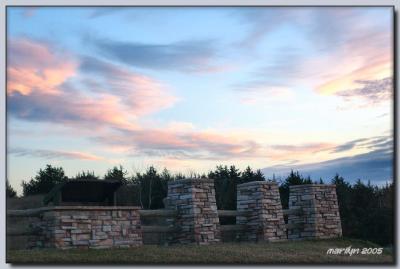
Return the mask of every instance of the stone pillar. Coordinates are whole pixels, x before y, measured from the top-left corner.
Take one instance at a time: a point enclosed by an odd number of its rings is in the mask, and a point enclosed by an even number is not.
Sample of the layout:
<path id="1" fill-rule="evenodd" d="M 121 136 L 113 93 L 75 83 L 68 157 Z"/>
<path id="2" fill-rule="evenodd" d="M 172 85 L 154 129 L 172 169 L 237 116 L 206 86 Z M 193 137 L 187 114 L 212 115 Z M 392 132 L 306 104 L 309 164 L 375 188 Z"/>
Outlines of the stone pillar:
<path id="1" fill-rule="evenodd" d="M 289 209 L 303 209 L 303 214 L 293 213 L 289 214 L 288 219 L 289 224 L 298 225 L 301 227 L 289 229 L 288 233 L 288 238 L 293 240 L 308 239 L 316 239 L 333 238 L 342 236 L 341 222 L 339 213 L 339 209 L 335 185 L 315 184 L 308 184 L 304 185 L 300 185 L 290 186 L 289 203 Z"/>
<path id="2" fill-rule="evenodd" d="M 218 215 L 215 196 L 214 181 L 211 179 L 186 179 L 176 181 L 168 182 L 168 196 L 166 200 L 169 209 L 177 209 L 177 216 L 175 220 L 175 224 L 179 231 L 171 238 L 171 243 L 193 243 L 201 245 L 220 242 L 220 228 Z"/>
<path id="3" fill-rule="evenodd" d="M 278 186 L 276 182 L 257 181 L 237 185 L 237 207 L 238 213 L 242 213 L 243 215 L 237 217 L 237 224 L 246 225 L 247 227 L 245 231 L 242 235 L 242 239 L 246 241 L 266 241 L 270 242 L 279 241 L 283 241 L 287 239 L 286 230 Z"/>

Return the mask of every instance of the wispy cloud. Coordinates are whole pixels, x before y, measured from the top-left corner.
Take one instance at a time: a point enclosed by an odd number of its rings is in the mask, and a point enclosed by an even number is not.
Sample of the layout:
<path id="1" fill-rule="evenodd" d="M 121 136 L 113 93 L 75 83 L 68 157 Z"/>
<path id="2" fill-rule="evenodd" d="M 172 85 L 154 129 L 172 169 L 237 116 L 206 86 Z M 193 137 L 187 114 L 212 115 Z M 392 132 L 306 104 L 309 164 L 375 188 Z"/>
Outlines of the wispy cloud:
<path id="1" fill-rule="evenodd" d="M 375 137 L 363 138 L 350 141 L 334 147 L 330 149 L 332 153 L 340 153 L 354 149 L 362 149 L 367 152 L 350 156 L 342 157 L 320 162 L 301 164 L 292 163 L 281 165 L 277 165 L 265 168 L 263 171 L 268 177 L 275 173 L 275 176 L 286 176 L 292 170 L 297 170 L 304 175 L 309 175 L 314 179 L 322 178 L 326 181 L 332 179 L 337 172 L 348 180 L 353 181 L 357 179 L 370 180 L 377 182 L 384 182 L 388 180 L 393 180 L 392 176 L 393 168 L 393 139 L 389 136 L 377 136 Z"/>
<path id="2" fill-rule="evenodd" d="M 295 94 L 292 89 L 295 85 L 296 79 L 303 74 L 301 63 L 300 56 L 294 49 L 288 48 L 275 53 L 271 59 L 267 59 L 266 64 L 251 73 L 252 80 L 244 81 L 231 85 L 232 89 L 236 91 L 241 96 L 241 100 L 245 103 L 253 103 L 261 100 L 262 102 L 269 101 L 273 102 L 280 101 L 287 101 L 293 98 Z"/>
<path id="3" fill-rule="evenodd" d="M 164 85 L 160 82 L 147 76 L 128 70 L 114 64 L 92 57 L 82 57 L 81 62 L 80 69 L 83 73 L 88 75 L 94 85 L 86 84 L 88 90 L 96 93 L 103 92 L 114 95 L 120 98 L 120 101 L 129 107 L 130 112 L 137 116 L 151 113 L 173 106 L 179 99 L 173 95 L 168 87 Z"/>
<path id="4" fill-rule="evenodd" d="M 362 105 L 365 106 L 372 105 L 376 105 L 392 99 L 393 95 L 393 83 L 392 78 L 388 77 L 383 79 L 373 80 L 366 80 L 354 81 L 360 86 L 359 88 L 351 89 L 335 93 L 336 95 L 343 98 L 345 102 L 349 103 L 353 103 L 361 100 Z"/>
<path id="5" fill-rule="evenodd" d="M 22 95 L 19 92 L 8 97 L 8 111 L 11 116 L 21 119 L 36 122 L 49 122 L 55 124 L 67 125 L 75 127 L 92 128 L 96 129 L 107 126 L 123 126 L 127 128 L 135 126 L 134 122 L 129 121 L 128 115 L 118 103 L 118 101 L 113 95 L 103 95 L 95 97 L 86 97 L 81 94 L 75 94 L 65 93 L 56 96 L 37 93 L 39 94 Z"/>
<path id="6" fill-rule="evenodd" d="M 238 18 L 240 22 L 245 24 L 248 28 L 247 35 L 245 35 L 245 38 L 236 44 L 240 47 L 248 49 L 248 48 L 253 49 L 264 38 L 270 33 L 277 29 L 289 20 L 292 20 L 296 13 L 293 9 L 275 7 L 263 8 L 259 8 L 245 7 L 238 9 L 233 9 L 232 14 Z"/>
<path id="7" fill-rule="evenodd" d="M 314 89 L 317 93 L 327 95 L 334 95 L 339 92 L 349 91 L 354 98 L 365 98 L 361 95 L 355 93 L 366 93 L 366 89 L 353 92 L 361 84 L 371 81 L 364 85 L 370 90 L 370 99 L 374 98 L 382 100 L 388 96 L 374 96 L 372 90 L 378 82 L 390 84 L 386 79 L 392 75 L 393 65 L 392 45 L 393 39 L 390 8 L 375 9 L 376 15 L 382 18 L 380 22 L 371 20 L 371 15 L 361 8 L 294 8 L 246 9 L 237 12 L 242 20 L 248 23 L 251 27 L 243 43 L 252 46 L 257 46 L 264 37 L 277 32 L 281 29 L 296 29 L 296 37 L 300 40 L 299 44 L 291 44 L 292 48 L 283 43 L 279 50 L 286 53 L 274 53 L 275 57 L 268 59 L 267 64 L 259 67 L 252 72 L 253 79 L 236 84 L 231 87 L 235 90 L 245 91 L 256 98 L 272 88 L 282 87 L 291 88 L 300 86 Z M 309 43 L 307 51 L 302 51 L 305 39 Z M 376 105 L 378 102 L 370 103 Z"/>
<path id="8" fill-rule="evenodd" d="M 37 92 L 49 94 L 58 94 L 57 87 L 71 77 L 75 75 L 77 63 L 72 59 L 71 55 L 55 48 L 51 45 L 47 43 L 35 40 L 24 38 L 8 38 L 7 55 L 8 64 L 7 69 L 7 93 L 11 95 L 16 92 L 27 95 L 33 92 Z"/>
<path id="9" fill-rule="evenodd" d="M 38 149 L 18 148 L 12 148 L 8 150 L 8 153 L 18 157 L 29 157 L 55 160 L 59 159 L 82 160 L 91 160 L 93 161 L 98 160 L 102 160 L 103 158 L 92 154 L 76 151 L 66 151 L 48 150 Z"/>
<path id="10" fill-rule="evenodd" d="M 120 62 L 131 66 L 145 68 L 161 70 L 173 70 L 195 72 L 207 72 L 220 70 L 220 68 L 213 63 L 213 58 L 217 57 L 217 50 L 212 44 L 216 41 L 205 40 L 184 41 L 166 44 L 152 44 L 136 42 L 118 41 L 107 39 L 95 38 L 86 36 L 85 41 L 94 46 L 97 51 L 104 56 L 112 60 Z"/>
<path id="11" fill-rule="evenodd" d="M 334 153 L 338 153 L 347 151 L 351 150 L 356 147 L 356 146 L 362 142 L 369 140 L 365 138 L 361 139 L 358 139 L 344 143 L 344 144 L 337 146 L 331 151 Z"/>
<path id="12" fill-rule="evenodd" d="M 375 137 L 363 138 L 350 141 L 340 145 L 334 147 L 331 152 L 334 153 L 338 153 L 352 150 L 353 149 L 361 149 L 370 151 L 373 150 L 393 150 L 393 141 L 392 137 L 388 136 L 377 136 Z"/>
<path id="13" fill-rule="evenodd" d="M 300 152 L 315 153 L 320 151 L 330 149 L 328 148 L 332 147 L 332 143 L 306 143 L 304 144 L 296 145 L 292 144 L 288 145 L 289 144 L 283 145 L 271 145 L 270 148 L 274 150 L 290 152 Z"/>
<path id="14" fill-rule="evenodd" d="M 111 15 L 117 13 L 123 12 L 127 10 L 127 8 L 125 7 L 112 7 L 108 6 L 106 7 L 92 7 L 90 10 L 89 16 L 88 17 L 92 19 L 98 18 L 104 16 Z"/>
<path id="15" fill-rule="evenodd" d="M 309 142 L 307 143 L 303 143 L 281 144 L 275 144 L 267 145 L 265 151 L 265 155 L 268 159 L 270 161 L 274 163 L 291 163 L 300 162 L 300 160 L 309 159 L 315 158 L 315 156 L 326 156 L 332 148 L 336 146 L 336 144 L 331 142 Z"/>
<path id="16" fill-rule="evenodd" d="M 12 48 L 8 53 L 10 60 L 7 68 L 8 76 L 8 83 L 7 87 L 9 115 L 26 120 L 46 122 L 91 128 L 105 127 L 122 128 L 136 128 L 136 122 L 139 116 L 155 112 L 173 105 L 177 100 L 163 84 L 151 78 L 94 58 L 72 56 L 68 53 L 63 54 L 51 46 L 45 43 L 27 39 L 13 41 Z M 93 82 L 90 84 L 79 83 L 80 80 Z"/>
<path id="17" fill-rule="evenodd" d="M 299 165 L 281 165 L 268 167 L 262 170 L 265 175 L 269 177 L 273 175 L 283 177 L 287 176 L 291 170 L 297 170 L 305 176 L 310 175 L 312 179 L 316 180 L 320 178 L 327 182 L 334 177 L 337 172 L 347 180 L 354 181 L 358 179 L 374 181 L 376 183 L 389 181 L 393 180 L 393 152 L 389 150 L 378 149 L 367 153 L 359 154 L 353 156 L 334 159 L 326 161 Z"/>
<path id="18" fill-rule="evenodd" d="M 252 158 L 260 156 L 260 151 L 261 146 L 255 141 L 243 139 L 230 135 L 223 135 L 209 132 L 168 130 L 166 129 L 144 129 L 140 130 L 122 130 L 117 134 L 93 137 L 94 140 L 105 144 L 120 146 L 131 146 L 131 153 L 138 155 L 142 154 L 150 156 L 167 156 L 171 158 L 209 159 L 234 158 Z"/>
<path id="19" fill-rule="evenodd" d="M 360 81 L 364 81 L 381 80 L 392 76 L 393 68 L 393 57 L 392 53 L 393 35 L 393 28 L 391 28 L 391 14 L 389 8 L 387 12 L 382 14 L 384 23 L 372 23 L 371 20 L 364 16 L 356 16 L 347 18 L 341 23 L 347 23 L 341 26 L 342 29 L 337 48 L 325 59 L 325 65 L 331 68 L 325 68 L 324 76 L 316 87 L 317 92 L 324 94 L 334 94 L 341 91 L 350 90 L 358 87 Z M 310 66 L 319 67 L 317 59 L 314 64 L 310 63 Z M 323 60 L 320 64 L 324 64 Z"/>

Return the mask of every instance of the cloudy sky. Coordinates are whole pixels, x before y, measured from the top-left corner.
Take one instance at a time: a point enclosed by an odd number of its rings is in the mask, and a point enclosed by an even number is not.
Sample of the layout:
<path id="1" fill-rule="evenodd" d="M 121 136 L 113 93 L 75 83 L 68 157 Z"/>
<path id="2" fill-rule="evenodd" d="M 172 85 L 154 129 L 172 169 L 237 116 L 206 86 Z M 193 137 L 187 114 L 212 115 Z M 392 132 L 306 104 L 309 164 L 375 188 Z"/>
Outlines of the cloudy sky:
<path id="1" fill-rule="evenodd" d="M 393 128 L 392 95 L 393 51 L 392 30 L 393 14 L 391 8 L 338 8 L 171 8 L 125 8 L 28 8 L 8 7 L 7 12 L 7 85 L 8 146 L 8 177 L 12 185 L 19 190 L 21 181 L 27 180 L 47 164 L 62 166 L 70 177 L 82 170 L 91 170 L 101 176 L 114 165 L 122 164 L 131 173 L 144 170 L 150 165 L 185 173 L 192 171 L 205 172 L 219 164 L 236 164 L 240 169 L 248 165 L 267 173 L 284 168 L 332 165 L 349 167 L 355 175 L 364 168 L 357 161 L 367 160 L 370 168 L 375 166 L 376 181 L 390 179 Z"/>

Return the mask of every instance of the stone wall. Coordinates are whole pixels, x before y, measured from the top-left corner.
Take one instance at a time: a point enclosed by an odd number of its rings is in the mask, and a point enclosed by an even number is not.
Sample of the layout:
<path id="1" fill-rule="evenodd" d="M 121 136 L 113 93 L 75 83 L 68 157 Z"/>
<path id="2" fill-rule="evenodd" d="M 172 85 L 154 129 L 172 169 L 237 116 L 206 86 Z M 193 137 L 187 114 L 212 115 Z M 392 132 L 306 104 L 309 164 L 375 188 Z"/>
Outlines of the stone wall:
<path id="1" fill-rule="evenodd" d="M 74 248 L 98 248 L 129 247 L 142 245 L 142 235 L 139 211 L 139 207 L 117 207 L 95 206 L 58 206 L 50 209 L 42 213 L 40 222 L 34 224 L 33 228 L 42 230 L 40 234 L 30 239 L 30 247 L 48 247 L 65 249 Z"/>
<path id="2" fill-rule="evenodd" d="M 255 181 L 238 185 L 237 198 L 237 211 L 243 215 L 237 217 L 237 224 L 246 225 L 246 231 L 241 236 L 241 240 L 248 241 L 266 241 L 270 242 L 287 240 L 286 231 L 278 185 L 274 182 L 260 181 Z"/>
<path id="3" fill-rule="evenodd" d="M 171 243 L 193 243 L 202 245 L 205 244 L 220 242 L 220 227 L 215 196 L 214 181 L 211 179 L 185 179 L 183 180 L 168 182 L 168 196 L 165 202 L 168 208 L 177 210 L 177 217 L 172 224 L 179 228 L 179 232 L 172 234 L 170 239 Z"/>
<path id="4" fill-rule="evenodd" d="M 341 223 L 335 185 L 315 184 L 309 184 L 305 185 L 300 185 L 290 186 L 289 203 L 289 209 L 297 209 L 301 208 L 303 211 L 303 215 L 293 214 L 288 215 L 288 224 L 297 224 L 301 226 L 300 228 L 290 229 L 288 232 L 288 239 L 296 240 L 303 239 L 310 239 L 319 238 L 319 239 L 340 237 L 342 234 Z"/>
<path id="5" fill-rule="evenodd" d="M 237 185 L 237 210 L 239 214 L 236 219 L 237 225 L 245 225 L 246 229 L 239 233 L 239 240 L 244 241 L 263 241 L 272 242 L 276 241 L 339 237 L 342 233 L 335 185 L 321 185 L 315 184 L 290 186 L 288 223 L 289 227 L 287 232 L 277 182 L 257 181 Z M 142 226 L 138 207 L 76 206 L 61 206 L 50 208 L 41 214 L 39 222 L 34 223 L 35 229 L 40 228 L 41 234 L 30 238 L 30 247 L 49 247 L 65 249 L 74 248 L 106 248 L 139 246 L 143 244 Z M 176 232 L 171 232 L 166 235 L 167 243 L 196 244 L 208 244 L 221 242 L 221 234 L 215 195 L 214 183 L 213 179 L 185 179 L 168 183 L 168 196 L 165 200 L 166 209 L 173 209 L 177 211 L 176 217 L 167 217 L 165 224 L 176 228 Z M 294 209 L 302 209 L 302 214 L 296 213 Z"/>

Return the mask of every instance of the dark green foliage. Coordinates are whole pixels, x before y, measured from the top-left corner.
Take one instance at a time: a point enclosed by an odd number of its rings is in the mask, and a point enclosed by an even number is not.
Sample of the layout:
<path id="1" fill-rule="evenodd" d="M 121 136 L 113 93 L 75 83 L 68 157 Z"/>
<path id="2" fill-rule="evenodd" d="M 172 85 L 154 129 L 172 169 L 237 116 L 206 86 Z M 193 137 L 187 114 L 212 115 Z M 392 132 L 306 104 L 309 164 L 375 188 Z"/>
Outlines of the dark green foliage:
<path id="1" fill-rule="evenodd" d="M 252 181 L 264 181 L 266 180 L 264 175 L 262 173 L 260 169 L 258 169 L 255 174 Z"/>
<path id="2" fill-rule="evenodd" d="M 343 236 L 368 240 L 383 245 L 388 245 L 393 244 L 393 216 L 394 212 L 393 207 L 393 197 L 394 187 L 392 183 L 382 187 L 372 186 L 369 181 L 367 185 L 358 180 L 353 186 L 346 182 L 337 174 L 332 180 L 332 184 L 336 184 L 340 212 L 342 224 Z"/>
<path id="3" fill-rule="evenodd" d="M 237 184 L 258 180 L 266 180 L 260 170 L 253 172 L 249 166 L 242 174 L 235 166 L 217 166 L 215 170 L 208 173 L 208 175 L 191 172 L 189 177 L 201 179 L 204 178 L 211 178 L 215 180 L 216 199 L 218 209 L 236 209 L 236 196 Z M 168 181 L 184 179 L 187 177 L 180 173 L 172 176 L 166 168 L 160 173 L 152 166 L 147 169 L 146 173 L 137 173 L 132 179 L 132 183 L 137 185 L 139 197 L 139 205 L 145 209 L 156 209 L 164 207 L 163 200 L 167 195 Z"/>
<path id="4" fill-rule="evenodd" d="M 94 171 L 86 171 L 88 172 L 83 171 L 79 173 L 73 178 L 76 180 L 99 180 L 99 177 L 94 174 Z"/>
<path id="5" fill-rule="evenodd" d="M 289 194 L 289 186 L 294 185 L 311 184 L 313 183 L 310 178 L 311 177 L 305 178 L 301 175 L 300 175 L 298 171 L 295 172 L 292 170 L 288 177 L 282 182 L 281 183 L 279 189 L 281 200 L 283 208 L 288 208 Z"/>
<path id="6" fill-rule="evenodd" d="M 360 179 L 353 185 L 346 182 L 344 178 L 336 174 L 330 183 L 336 185 L 339 207 L 342 224 L 343 236 L 371 241 L 385 246 L 393 244 L 393 217 L 394 187 L 393 183 L 380 187 L 362 183 Z M 168 181 L 184 179 L 187 177 L 183 174 L 172 175 L 166 168 L 160 173 L 152 166 L 143 173 L 138 173 L 130 180 L 133 185 L 128 185 L 120 191 L 123 199 L 119 202 L 124 205 L 138 205 L 145 209 L 156 209 L 164 207 L 163 200 L 167 195 Z M 210 171 L 208 175 L 192 172 L 190 177 L 203 178 L 214 178 L 217 209 L 236 210 L 236 199 L 237 185 L 248 182 L 266 180 L 260 170 L 254 171 L 248 166 L 242 173 L 234 166 L 226 166 L 218 165 L 214 171 Z M 24 196 L 35 194 L 44 194 L 48 192 L 57 184 L 68 180 L 62 168 L 49 165 L 43 170 L 41 169 L 31 181 L 22 183 Z M 288 208 L 289 189 L 290 185 L 314 184 L 310 177 L 304 177 L 297 172 L 291 171 L 288 177 L 280 182 L 279 189 L 283 208 Z M 120 166 L 107 171 L 105 179 L 115 179 L 128 182 L 127 172 Z M 93 172 L 81 172 L 74 178 L 87 179 L 98 179 Z M 11 197 L 17 195 L 7 181 L 7 196 Z M 235 218 L 220 219 L 221 224 L 235 224 Z M 315 184 L 324 184 L 324 180 L 320 179 Z M 272 180 L 277 181 L 274 175 Z"/>
<path id="7" fill-rule="evenodd" d="M 352 187 L 349 183 L 344 180 L 345 179 L 337 174 L 331 181 L 331 183 L 336 185 L 336 190 L 337 194 L 342 226 L 342 232 L 344 236 L 348 236 L 354 234 L 354 230 L 358 225 L 358 221 L 352 213 Z"/>
<path id="8" fill-rule="evenodd" d="M 367 240 L 386 246 L 393 244 L 393 202 L 394 188 L 392 183 L 382 187 L 372 186 L 369 181 L 366 185 L 359 180 L 353 185 L 346 182 L 344 178 L 336 174 L 331 183 L 336 185 L 337 194 L 342 227 L 343 236 L 346 237 Z M 291 171 L 288 177 L 280 185 L 280 192 L 283 208 L 288 208 L 289 190 L 289 185 L 312 184 L 310 177 L 305 178 L 297 172 Z M 325 184 L 321 178 L 316 184 Z"/>
<path id="9" fill-rule="evenodd" d="M 22 181 L 23 193 L 24 196 L 38 194 L 46 194 L 57 184 L 64 182 L 68 179 L 65 175 L 64 171 L 62 167 L 53 167 L 48 164 L 44 170 L 40 169 L 36 176 L 28 182 Z"/>
<path id="10" fill-rule="evenodd" d="M 232 209 L 236 208 L 236 186 L 240 179 L 240 174 L 239 170 L 232 166 L 228 169 L 228 167 L 220 165 L 216 167 L 215 171 L 209 171 L 208 178 L 214 179 L 214 184 L 216 195 L 216 201 L 218 209 Z"/>
<path id="11" fill-rule="evenodd" d="M 252 179 L 253 179 L 255 175 L 251 168 L 250 167 L 249 165 L 243 172 L 239 181 L 239 184 L 246 183 L 252 181 Z"/>
<path id="12" fill-rule="evenodd" d="M 187 177 L 183 174 L 181 173 L 177 173 L 179 174 L 176 174 L 174 178 L 176 179 L 174 180 L 179 180 L 184 179 Z"/>
<path id="13" fill-rule="evenodd" d="M 139 195 L 139 199 L 141 207 L 145 209 L 156 209 L 164 207 L 163 200 L 167 195 L 167 182 L 172 179 L 170 173 L 165 169 L 160 176 L 155 168 L 151 165 L 144 174 L 137 173 L 133 180 L 139 186 L 140 190 Z"/>
<path id="14" fill-rule="evenodd" d="M 117 205 L 120 206 L 140 206 L 140 192 L 139 194 L 140 189 L 139 185 L 129 184 L 127 184 L 122 186 L 118 189 L 116 193 L 117 201 Z"/>
<path id="15" fill-rule="evenodd" d="M 104 178 L 106 180 L 116 180 L 120 181 L 124 184 L 126 184 L 128 180 L 127 176 L 128 172 L 124 169 L 122 165 L 121 165 L 118 167 L 114 166 L 113 169 L 109 169 L 105 175 Z"/>
<path id="16" fill-rule="evenodd" d="M 8 179 L 7 181 L 6 179 L 6 195 L 9 199 L 10 198 L 16 197 L 17 193 L 16 192 L 9 183 Z"/>
<path id="17" fill-rule="evenodd" d="M 240 184 L 253 181 L 264 181 L 265 179 L 263 175 L 259 169 L 255 172 L 248 166 L 242 173 L 233 165 L 229 167 L 220 165 L 216 167 L 215 171 L 209 171 L 208 178 L 214 179 L 214 183 L 215 187 L 217 208 L 223 210 L 236 210 L 236 205 L 237 185 Z"/>

